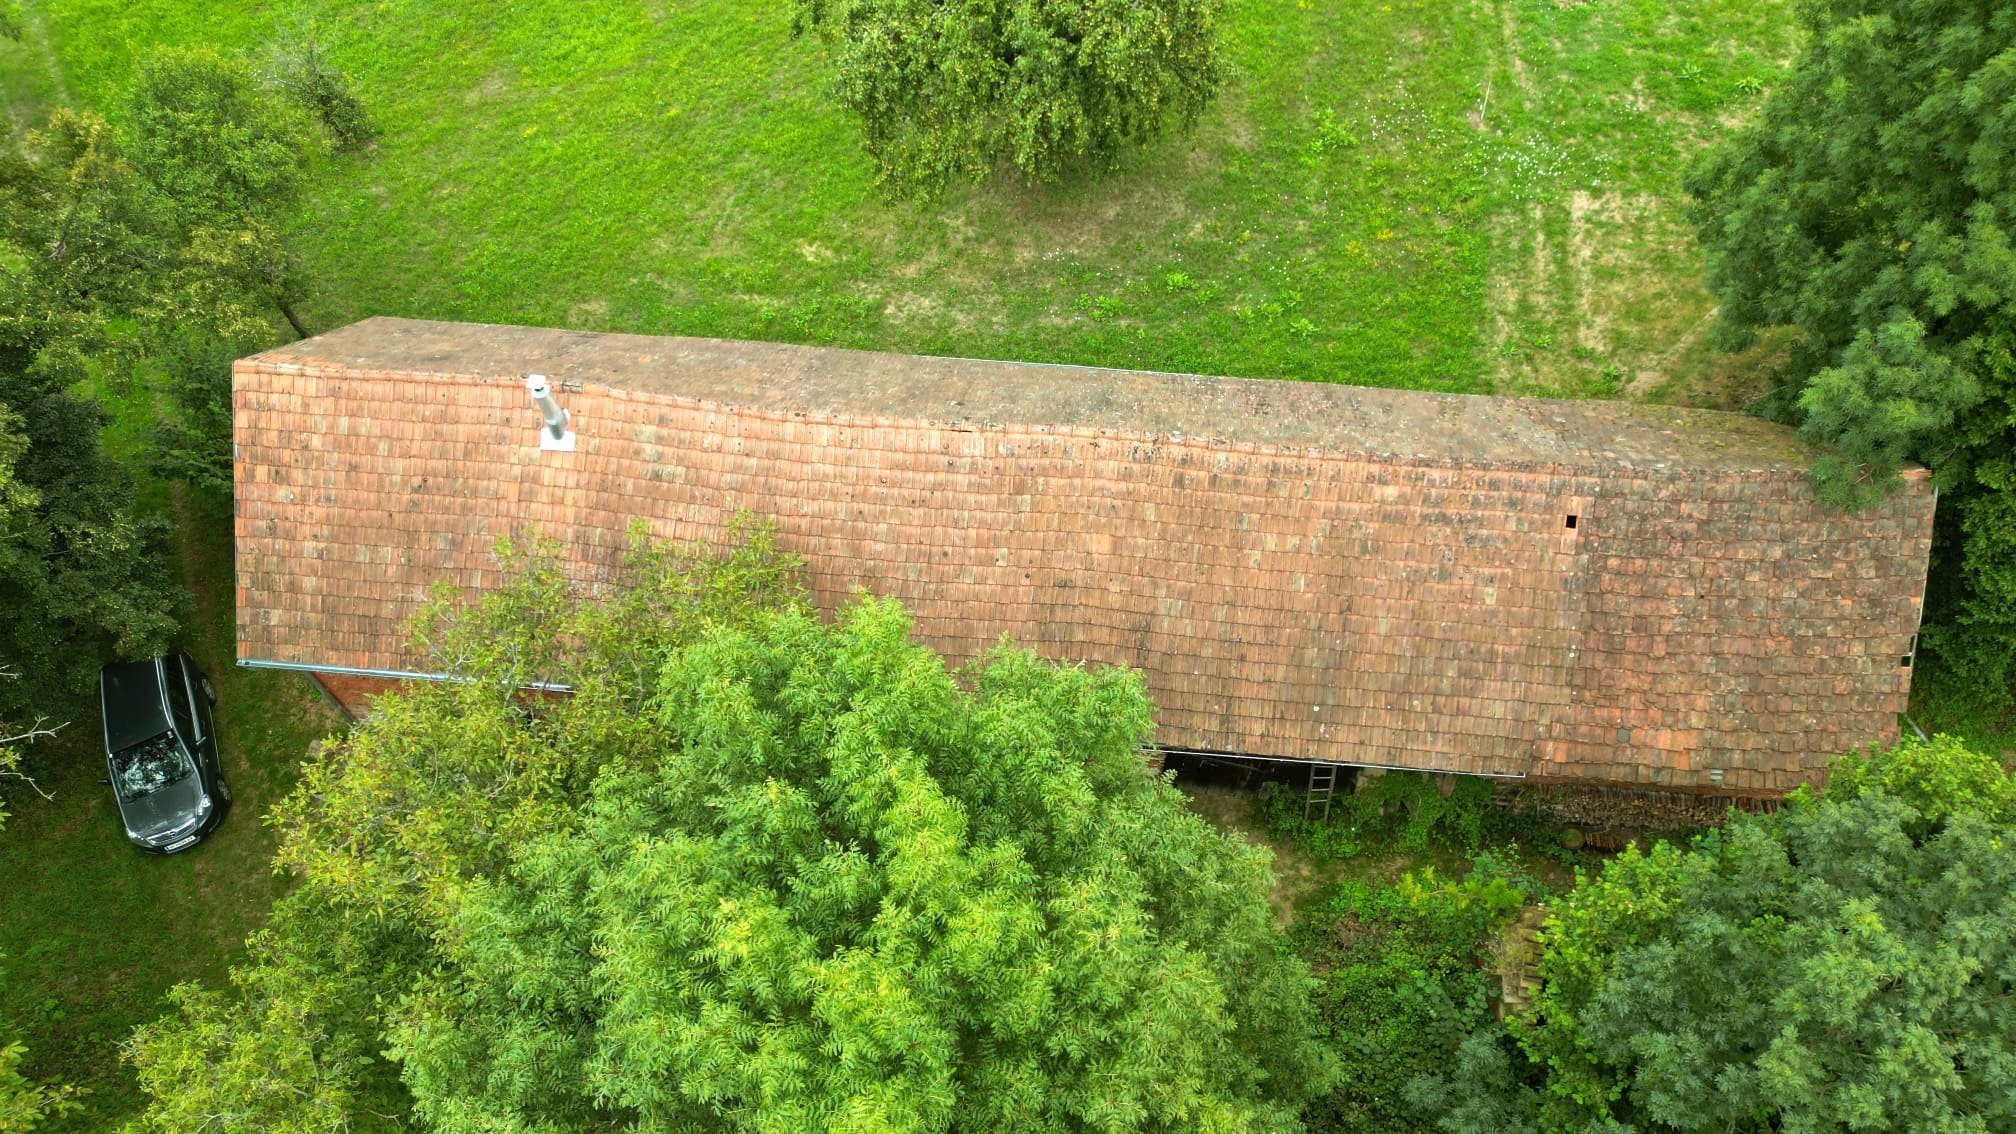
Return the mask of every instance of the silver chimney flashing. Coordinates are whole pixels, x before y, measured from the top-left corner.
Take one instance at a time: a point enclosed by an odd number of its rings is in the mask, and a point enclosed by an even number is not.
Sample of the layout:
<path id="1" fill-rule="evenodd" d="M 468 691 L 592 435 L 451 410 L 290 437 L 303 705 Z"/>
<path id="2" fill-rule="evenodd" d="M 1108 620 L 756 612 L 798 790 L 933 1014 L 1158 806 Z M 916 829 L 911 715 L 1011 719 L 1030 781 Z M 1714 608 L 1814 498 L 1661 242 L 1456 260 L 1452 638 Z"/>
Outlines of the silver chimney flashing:
<path id="1" fill-rule="evenodd" d="M 567 428 L 572 416 L 554 400 L 547 377 L 539 374 L 526 374 L 525 385 L 542 418 L 543 426 L 539 431 L 539 446 L 542 451 L 573 452 L 576 448 L 576 434 Z"/>

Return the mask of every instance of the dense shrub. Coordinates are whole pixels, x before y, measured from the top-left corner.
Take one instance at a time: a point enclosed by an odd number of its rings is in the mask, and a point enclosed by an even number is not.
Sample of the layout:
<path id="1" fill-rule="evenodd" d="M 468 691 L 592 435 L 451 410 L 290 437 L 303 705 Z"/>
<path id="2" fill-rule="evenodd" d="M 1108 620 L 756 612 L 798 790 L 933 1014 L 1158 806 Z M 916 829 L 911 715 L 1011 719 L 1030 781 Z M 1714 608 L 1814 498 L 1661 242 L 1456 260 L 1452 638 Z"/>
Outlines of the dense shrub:
<path id="1" fill-rule="evenodd" d="M 896 194 L 929 196 L 957 177 L 977 177 L 1010 163 L 1032 178 L 1050 180 L 1075 163 L 1108 162 L 1125 146 L 1151 140 L 1172 124 L 1191 125 L 1222 82 L 1216 40 L 1221 0 L 1100 0 L 1062 5 L 1039 0 L 991 0 L 953 5 L 930 0 L 797 0 L 796 29 L 813 31 L 834 48 L 838 71 L 833 87 L 839 102 L 859 118 L 882 185 Z"/>
<path id="2" fill-rule="evenodd" d="M 367 107 L 355 89 L 351 77 L 328 60 L 324 46 L 316 39 L 311 36 L 283 41 L 274 52 L 266 73 L 267 81 L 325 129 L 333 151 L 342 152 L 361 150 L 376 137 Z"/>
<path id="3" fill-rule="evenodd" d="M 2008 777 L 1988 761 L 1942 738 L 1842 762 L 1829 793 L 1799 793 L 1775 816 L 1737 815 L 1684 850 L 1666 844 L 1627 852 L 1554 904 L 1543 935 L 1542 989 L 1530 1013 L 1510 1023 L 1516 1047 L 1487 1027 L 1460 1046 L 1452 1074 L 1434 1077 L 1415 1098 L 1440 1110 L 1442 1129 L 1458 1132 L 1623 1130 L 1724 1132 L 1890 1130 L 2007 1131 L 2016 1124 L 2016 903 L 2016 854 L 2012 854 Z"/>
<path id="4" fill-rule="evenodd" d="M 1462 882 L 1445 881 L 1431 869 L 1403 877 L 1396 885 L 1348 881 L 1297 919 L 1296 940 L 1319 974 L 1318 1011 L 1325 1035 L 1340 1056 L 1341 1080 L 1331 1092 L 1312 1101 L 1304 1113 L 1311 1130 L 1385 1134 L 1433 1129 L 1434 1112 L 1409 1101 L 1407 1089 L 1414 1078 L 1444 1070 L 1459 1043 L 1490 1020 L 1490 997 L 1496 978 L 1486 967 L 1486 944 L 1524 904 L 1542 894 L 1539 885 L 1504 861 L 1486 853 Z"/>
<path id="5" fill-rule="evenodd" d="M 1260 800 L 1261 817 L 1271 837 L 1294 843 L 1318 859 L 1350 858 L 1374 849 L 1417 853 L 1434 845 L 1473 854 L 1485 844 L 1487 830 L 1495 826 L 1492 781 L 1477 776 L 1456 776 L 1446 796 L 1430 775 L 1395 771 L 1370 779 L 1357 792 L 1335 796 L 1328 818 L 1305 818 L 1303 790 L 1282 783 L 1267 784 Z"/>

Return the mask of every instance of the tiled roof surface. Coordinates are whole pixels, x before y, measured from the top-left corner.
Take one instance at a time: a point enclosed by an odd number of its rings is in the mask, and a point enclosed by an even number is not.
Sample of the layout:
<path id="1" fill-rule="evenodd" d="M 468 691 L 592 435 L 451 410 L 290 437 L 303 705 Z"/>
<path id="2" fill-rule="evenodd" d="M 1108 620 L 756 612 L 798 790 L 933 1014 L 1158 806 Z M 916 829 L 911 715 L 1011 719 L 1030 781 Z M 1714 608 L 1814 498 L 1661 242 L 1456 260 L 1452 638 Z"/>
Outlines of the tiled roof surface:
<path id="1" fill-rule="evenodd" d="M 240 657 L 251 661 L 424 671 L 426 660 L 404 655 L 402 624 L 435 578 L 477 589 L 495 578 L 487 553 L 496 536 L 532 526 L 564 541 L 585 578 L 614 565 L 632 516 L 672 539 L 715 538 L 737 508 L 768 516 L 811 568 L 816 599 L 829 610 L 860 585 L 905 601 L 921 638 L 958 661 L 1008 635 L 1053 657 L 1130 664 L 1144 671 L 1159 708 L 1158 740 L 1167 746 L 1425 769 L 1747 791 L 1780 791 L 1813 777 L 1834 753 L 1892 736 L 1905 696 L 1931 529 L 1932 495 L 1921 472 L 1878 508 L 1850 517 L 1820 509 L 1803 477 L 1807 452 L 1783 428 L 1738 415 L 1593 402 L 1538 401 L 888 355 L 772 345 L 375 319 L 240 362 L 236 379 Z M 577 453 L 540 452 L 522 373 L 549 374 L 580 438 Z"/>

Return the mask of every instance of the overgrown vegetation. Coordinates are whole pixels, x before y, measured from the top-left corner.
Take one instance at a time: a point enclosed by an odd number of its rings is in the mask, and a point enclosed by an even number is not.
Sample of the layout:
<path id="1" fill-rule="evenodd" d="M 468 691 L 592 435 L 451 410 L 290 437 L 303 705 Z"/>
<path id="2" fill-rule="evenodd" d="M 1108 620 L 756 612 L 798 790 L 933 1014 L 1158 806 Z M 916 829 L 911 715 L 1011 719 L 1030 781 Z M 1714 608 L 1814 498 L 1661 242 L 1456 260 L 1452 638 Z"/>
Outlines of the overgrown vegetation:
<path id="1" fill-rule="evenodd" d="M 1031 0 L 949 5 L 920 0 L 796 0 L 794 32 L 811 31 L 834 50 L 834 97 L 858 119 L 881 185 L 899 195 L 934 197 L 954 178 L 976 178 L 1009 163 L 1029 177 L 1050 182 L 1071 167 L 1112 165 L 1124 145 L 1148 143 L 1170 127 L 1191 128 L 1222 82 L 1217 40 L 1222 0 L 1153 0 L 1147 3 L 1096 3 L 1066 7 Z"/>
<path id="2" fill-rule="evenodd" d="M 1788 361 L 1775 377 L 1770 409 L 1836 450 L 1813 469 L 1824 500 L 1857 507 L 1894 485 L 1903 462 L 1923 462 L 1941 488 L 1938 559 L 1924 641 L 1985 702 L 2007 704 L 2016 678 L 2016 271 L 2016 10 L 1975 0 L 1842 0 L 1803 5 L 1808 48 L 1756 122 L 1717 148 L 1689 179 L 1712 285 L 1721 301 L 1719 337 L 1726 346 L 1746 346 L 1762 329 L 1796 327 Z"/>
<path id="3" fill-rule="evenodd" d="M 1279 783 L 1266 785 L 1259 805 L 1269 833 L 1273 838 L 1293 841 L 1318 858 L 1351 858 L 1373 848 L 1419 853 L 1435 842 L 1473 855 L 1480 849 L 1492 798 L 1492 781 L 1479 777 L 1446 777 L 1446 793 L 1432 775 L 1397 771 L 1380 774 L 1360 772 L 1367 778 L 1357 791 L 1335 797 L 1329 815 L 1316 818 L 1305 814 L 1304 793 Z"/>
<path id="4" fill-rule="evenodd" d="M 395 1073 L 417 1121 L 439 1132 L 526 1128 L 970 1130 L 1293 1130 L 1298 1101 L 1328 1078 L 1308 1007 L 1309 972 L 1293 957 L 1266 904 L 1267 855 L 1208 827 L 1139 762 L 1151 712 L 1137 673 L 1060 667 L 1003 649 L 956 686 L 936 655 L 910 643 L 908 616 L 892 602 L 862 598 L 827 626 L 804 609 L 791 563 L 753 529 L 724 554 L 670 554 L 636 535 L 626 577 L 606 601 L 576 597 L 549 551 L 512 559 L 512 581 L 459 613 L 437 604 L 419 633 L 442 669 L 464 678 L 381 699 L 374 715 L 307 767 L 302 786 L 275 814 L 285 841 L 278 860 L 301 879 L 233 977 L 237 995 L 178 989 L 175 1014 L 136 1033 L 127 1050 L 153 1100 L 144 1128 L 181 1132 L 220 1112 L 241 1129 L 326 1129 L 366 1118 Z M 570 685 L 570 698 L 529 701 L 519 692 L 535 679 Z"/>
<path id="5" fill-rule="evenodd" d="M 2001 1008 L 2016 991 L 2016 855 L 2010 855 L 2012 784 L 1996 762 L 1945 738 L 1846 761 L 1837 791 L 1800 792 L 1775 816 L 1736 815 L 1683 850 L 1662 842 L 1646 853 L 1631 849 L 1555 902 L 1543 935 L 1542 988 L 1531 1012 L 1464 1040 L 1453 1073 L 1421 1083 L 1414 1093 L 1449 1132 L 1619 1128 L 1724 1131 L 1891 1129 L 1993 1131 L 2016 1121 L 2016 1019 Z"/>
<path id="6" fill-rule="evenodd" d="M 1490 969 L 1492 941 L 1527 904 L 1545 899 L 1546 888 L 1507 859 L 1486 852 L 1460 881 L 1442 879 L 1432 867 L 1406 874 L 1394 883 L 1349 880 L 1298 916 L 1295 936 L 1319 975 L 1318 1011 L 1327 1039 L 1335 1046 L 1343 1072 L 1336 1086 L 1305 1109 L 1309 1130 L 1395 1134 L 1433 1129 L 1433 1115 L 1408 1100 L 1415 1079 L 1445 1070 L 1451 1053 L 1472 1031 L 1490 1024 L 1498 977 Z"/>
<path id="7" fill-rule="evenodd" d="M 1558 858 L 1571 865 L 1579 862 L 1580 831 L 1572 833 L 1551 819 L 1543 806 L 1526 791 L 1516 792 L 1500 806 L 1493 781 L 1482 777 L 1447 776 L 1401 771 L 1365 774 L 1356 791 L 1336 796 L 1326 816 L 1309 815 L 1304 790 L 1281 782 L 1265 785 L 1257 805 L 1270 838 L 1291 843 L 1318 860 L 1350 859 L 1369 853 L 1416 855 L 1432 850 L 1469 858 L 1488 848 L 1514 847 L 1529 855 Z"/>

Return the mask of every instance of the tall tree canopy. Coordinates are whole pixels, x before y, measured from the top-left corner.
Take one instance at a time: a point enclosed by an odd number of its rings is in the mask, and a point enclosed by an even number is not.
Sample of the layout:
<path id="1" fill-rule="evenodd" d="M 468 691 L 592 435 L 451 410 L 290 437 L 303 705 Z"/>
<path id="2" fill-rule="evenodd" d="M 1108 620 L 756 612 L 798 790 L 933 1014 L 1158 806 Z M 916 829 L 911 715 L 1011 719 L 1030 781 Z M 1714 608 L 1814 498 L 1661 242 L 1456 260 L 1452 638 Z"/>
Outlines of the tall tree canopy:
<path id="1" fill-rule="evenodd" d="M 126 305 L 142 303 L 137 283 L 148 257 L 145 219 L 134 198 L 132 171 L 118 152 L 110 129 L 96 117 L 60 112 L 23 147 L 0 145 L 0 463 L 6 503 L 0 518 L 0 661 L 21 679 L 0 684 L 0 718 L 22 719 L 37 694 L 59 684 L 82 687 L 108 652 L 142 654 L 158 650 L 173 631 L 179 591 L 166 573 L 165 524 L 133 514 L 131 478 L 103 451 L 98 437 L 106 416 L 97 404 L 72 392 L 91 358 L 109 350 L 107 327 Z"/>
<path id="2" fill-rule="evenodd" d="M 796 29 L 814 31 L 835 49 L 838 71 L 833 87 L 839 102 L 858 117 L 884 187 L 900 195 L 930 196 L 954 178 L 981 176 L 1008 162 L 1029 176 L 1048 181 L 1074 163 L 1111 161 L 1127 144 L 1147 142 L 1173 123 L 1188 129 L 1222 83 L 1215 36 L 1223 0 L 1101 0 L 1063 5 L 1046 0 L 988 0 L 958 4 L 935 0 L 797 0 Z"/>
<path id="3" fill-rule="evenodd" d="M 2016 647 L 2016 247 L 2016 9 L 1998 0 L 1810 0 L 1799 8 L 1810 29 L 1809 47 L 1757 121 L 1711 153 L 1690 177 L 1695 221 L 1708 256 L 1710 284 L 1721 301 L 1723 344 L 1739 345 L 1764 327 L 1797 328 L 1792 358 L 1780 378 L 1776 410 L 1839 453 L 1815 469 L 1824 497 L 1851 506 L 1890 484 L 1906 459 L 1929 465 L 1943 491 L 1940 565 L 1927 639 L 1942 656 L 1997 694 L 2008 690 Z"/>
<path id="4" fill-rule="evenodd" d="M 329 143 L 307 111 L 277 90 L 262 84 L 250 65 L 205 49 L 170 49 L 155 53 L 141 63 L 128 109 L 133 128 L 126 146 L 162 243 L 163 259 L 155 290 L 159 321 L 182 328 L 204 328 L 225 341 L 256 340 L 270 336 L 271 313 L 281 312 L 299 336 L 308 334 L 293 306 L 302 292 L 301 272 L 282 231 L 301 189 L 309 161 Z"/>
<path id="5" fill-rule="evenodd" d="M 1482 1032 L 1463 1046 L 1458 1075 L 1420 1090 L 1451 1131 L 1652 1131 L 1725 1132 L 1911 1130 L 1982 1134 L 2016 1130 L 2016 853 L 2016 786 L 1994 761 L 1944 737 L 1845 762 L 1826 797 L 1798 794 L 1775 816 L 1738 815 L 1685 850 L 1661 843 L 1648 854 L 1630 850 L 1556 903 L 1543 935 L 1542 987 L 1529 1014 L 1511 1022 L 1516 1048 Z"/>
<path id="6" fill-rule="evenodd" d="M 83 686 L 107 656 L 158 653 L 173 633 L 180 592 L 167 573 L 166 521 L 135 513 L 132 479 L 99 444 L 107 414 L 79 385 L 130 390 L 134 374 L 164 368 L 171 426 L 162 434 L 169 471 L 228 487 L 228 361 L 243 345 L 270 342 L 277 313 L 300 325 L 290 306 L 300 279 L 280 232 L 309 162 L 324 144 L 308 114 L 242 64 L 203 50 L 165 51 L 143 61 L 127 111 L 132 127 L 123 134 L 94 113 L 58 110 L 45 129 L 0 143 L 0 662 L 21 679 L 0 685 L 0 718 L 20 718 L 37 695 L 58 684 Z"/>
<path id="7" fill-rule="evenodd" d="M 316 763 L 281 813 L 285 862 L 304 883 L 280 908 L 231 998 L 183 989 L 181 1014 L 142 1030 L 129 1049 L 155 1102 L 146 1121 L 164 1131 L 203 1114 L 241 1114 L 227 1129 L 331 1129 L 369 1086 L 368 1052 L 386 1052 L 423 1127 L 450 1132 L 633 1130 L 1066 1131 L 1293 1130 L 1296 1101 L 1326 1075 L 1308 1006 L 1309 974 L 1287 949 L 1265 900 L 1266 854 L 1215 832 L 1139 762 L 1151 710 L 1137 674 L 1054 666 L 1005 647 L 959 684 L 936 655 L 909 642 L 909 618 L 896 604 L 863 598 L 826 626 L 799 603 L 794 571 L 760 536 L 726 557 L 676 559 L 638 543 L 628 589 L 602 602 L 576 603 L 553 563 L 521 559 L 516 584 L 422 633 L 463 682 L 419 688 L 395 698 Z M 515 693 L 534 680 L 566 682 L 573 696 L 539 701 Z"/>

